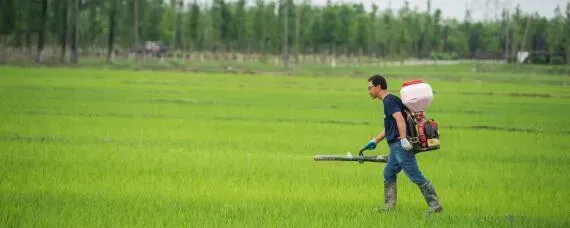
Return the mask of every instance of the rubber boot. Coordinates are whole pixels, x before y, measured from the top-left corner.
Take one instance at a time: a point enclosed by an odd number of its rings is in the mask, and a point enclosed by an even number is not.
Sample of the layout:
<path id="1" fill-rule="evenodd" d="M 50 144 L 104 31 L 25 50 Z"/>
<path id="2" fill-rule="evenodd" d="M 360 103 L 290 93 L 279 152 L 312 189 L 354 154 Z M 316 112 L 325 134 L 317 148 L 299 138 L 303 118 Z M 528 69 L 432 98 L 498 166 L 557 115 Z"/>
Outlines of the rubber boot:
<path id="1" fill-rule="evenodd" d="M 427 212 L 428 214 L 442 212 L 443 208 L 440 204 L 435 190 L 431 182 L 428 181 L 420 186 L 419 186 L 423 196 L 425 199 L 427 203 L 429 208 Z"/>
<path id="2" fill-rule="evenodd" d="M 396 182 L 388 183 L 389 182 L 384 182 L 384 210 L 387 211 L 394 209 L 395 209 L 397 196 L 397 186 Z"/>

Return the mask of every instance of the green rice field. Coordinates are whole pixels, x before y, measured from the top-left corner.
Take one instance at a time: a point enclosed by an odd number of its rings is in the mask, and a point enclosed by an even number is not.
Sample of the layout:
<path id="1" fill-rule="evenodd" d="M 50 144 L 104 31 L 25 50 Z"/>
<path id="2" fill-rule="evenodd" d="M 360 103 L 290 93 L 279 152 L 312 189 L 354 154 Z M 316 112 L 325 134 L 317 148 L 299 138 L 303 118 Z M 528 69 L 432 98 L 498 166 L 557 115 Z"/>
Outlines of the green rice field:
<path id="1" fill-rule="evenodd" d="M 541 73 L 477 72 L 467 65 L 451 66 L 417 66 L 380 68 L 360 75 L 314 76 L 308 74 L 295 76 L 230 74 L 73 68 L 38 68 L 0 67 L 0 227 L 570 227 L 570 75 Z M 398 177 L 397 210 L 384 214 L 374 209 L 383 205 L 383 163 L 313 161 L 314 155 L 355 153 L 383 128 L 383 109 L 381 101 L 371 99 L 367 93 L 367 78 L 374 73 L 385 74 L 391 92 L 397 95 L 404 79 L 424 78 L 433 88 L 434 99 L 426 114 L 440 123 L 441 149 L 416 155 L 420 168 L 436 189 L 444 209 L 442 214 L 426 215 L 427 206 L 418 187 L 401 172 Z M 387 142 L 381 142 L 375 151 L 366 151 L 367 155 L 388 154 Z"/>

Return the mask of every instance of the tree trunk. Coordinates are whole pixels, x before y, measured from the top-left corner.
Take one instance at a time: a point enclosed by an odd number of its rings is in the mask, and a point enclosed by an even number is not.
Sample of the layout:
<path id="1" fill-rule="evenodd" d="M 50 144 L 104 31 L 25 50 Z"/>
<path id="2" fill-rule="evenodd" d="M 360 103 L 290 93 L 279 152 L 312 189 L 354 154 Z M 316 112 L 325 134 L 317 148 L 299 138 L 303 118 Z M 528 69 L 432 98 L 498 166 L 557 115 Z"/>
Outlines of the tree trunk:
<path id="1" fill-rule="evenodd" d="M 172 16 L 172 32 L 171 49 L 174 53 L 174 49 L 175 51 L 177 47 L 177 42 L 176 44 L 177 38 L 177 5 L 176 0 L 171 0 L 171 6 L 173 11 Z"/>
<path id="2" fill-rule="evenodd" d="M 531 17 L 529 16 L 528 16 L 526 24 L 525 29 L 523 36 L 523 39 L 520 47 L 518 51 L 522 51 L 526 49 L 525 47 L 526 45 L 526 41 L 528 34 L 530 26 Z"/>
<path id="3" fill-rule="evenodd" d="M 183 12 L 184 6 L 184 2 L 181 0 L 180 0 L 178 4 L 177 17 L 177 29 L 176 27 L 177 33 L 177 37 L 176 35 L 178 46 L 179 44 L 179 48 L 183 50 L 186 50 L 186 46 L 184 42 L 184 35 L 182 27 Z"/>
<path id="4" fill-rule="evenodd" d="M 114 0 L 111 4 L 111 11 L 109 15 L 109 26 L 108 43 L 107 62 L 108 63 L 112 63 L 113 59 L 113 51 L 114 41 L 116 21 L 116 4 Z"/>
<path id="5" fill-rule="evenodd" d="M 68 4 L 68 0 L 61 0 L 63 1 L 62 5 L 62 9 L 61 22 L 62 28 L 60 32 L 60 40 L 61 50 L 60 59 L 60 63 L 64 63 L 65 61 L 66 50 L 67 42 L 67 37 L 68 33 L 67 29 L 68 23 L 68 10 L 69 6 Z"/>
<path id="6" fill-rule="evenodd" d="M 505 50 L 505 57 L 506 63 L 509 63 L 510 51 L 510 33 L 510 20 L 507 24 L 507 29 L 506 27 L 507 33 L 506 32 Z"/>
<path id="7" fill-rule="evenodd" d="M 300 9 L 301 5 L 299 3 L 296 8 L 296 25 L 295 44 L 295 64 L 299 65 L 299 61 L 300 37 Z"/>
<path id="8" fill-rule="evenodd" d="M 332 50 L 331 53 L 331 68 L 336 68 L 337 63 L 336 62 L 336 44 L 333 44 Z"/>
<path id="9" fill-rule="evenodd" d="M 137 59 L 138 43 L 138 20 L 139 6 L 138 0 L 134 0 L 134 16 L 133 35 L 133 48 L 135 60 Z"/>
<path id="10" fill-rule="evenodd" d="M 2 34 L 0 34 L 0 63 L 4 61 L 5 59 L 4 41 L 4 37 L 3 39 Z"/>
<path id="11" fill-rule="evenodd" d="M 443 38 L 443 46 L 441 50 L 443 51 L 441 52 L 448 52 L 448 27 L 446 26 L 444 27 Z"/>
<path id="12" fill-rule="evenodd" d="M 40 18 L 40 24 L 38 40 L 38 45 L 37 62 L 42 64 L 43 60 L 43 52 L 45 40 L 46 20 L 48 1 L 46 0 L 42 0 L 42 8 Z"/>
<path id="13" fill-rule="evenodd" d="M 516 53 L 517 59 L 517 65 L 521 63 L 519 62 L 518 57 L 518 52 L 526 50 L 526 40 L 530 26 L 531 17 L 529 16 L 528 16 L 526 24 L 524 33 L 522 39 L 523 39 L 521 44 L 520 45 L 520 46 Z"/>
<path id="14" fill-rule="evenodd" d="M 70 61 L 73 65 L 78 63 L 77 42 L 77 25 L 79 10 L 79 1 L 81 0 L 71 0 L 72 4 L 71 21 L 72 28 L 71 29 L 71 57 Z"/>
<path id="15" fill-rule="evenodd" d="M 284 16 L 284 29 L 283 46 L 283 50 L 284 66 L 286 71 L 288 71 L 288 61 L 289 55 L 288 51 L 289 47 L 288 36 L 288 4 L 287 0 L 283 0 Z"/>
<path id="16" fill-rule="evenodd" d="M 29 57 L 31 57 L 32 49 L 32 32 L 29 30 L 27 30 L 25 36 L 25 49 L 28 56 Z"/>

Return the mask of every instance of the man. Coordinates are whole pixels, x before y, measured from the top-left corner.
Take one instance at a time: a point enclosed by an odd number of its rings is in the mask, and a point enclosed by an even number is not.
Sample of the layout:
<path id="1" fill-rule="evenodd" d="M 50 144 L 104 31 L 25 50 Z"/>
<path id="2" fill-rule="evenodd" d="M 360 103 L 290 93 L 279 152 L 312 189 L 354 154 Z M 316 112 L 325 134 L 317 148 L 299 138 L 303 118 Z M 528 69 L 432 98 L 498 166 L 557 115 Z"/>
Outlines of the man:
<path id="1" fill-rule="evenodd" d="M 389 146 L 390 151 L 387 163 L 384 169 L 384 202 L 385 210 L 395 209 L 397 194 L 397 174 L 403 169 L 407 177 L 413 182 L 418 185 L 429 207 L 428 213 L 441 212 L 443 209 L 439 202 L 434 188 L 430 181 L 427 180 L 419 169 L 417 163 L 412 147 L 406 136 L 406 123 L 403 112 L 404 105 L 400 99 L 396 96 L 391 94 L 387 91 L 388 86 L 385 78 L 379 75 L 373 75 L 368 80 L 368 91 L 372 99 L 382 99 L 384 108 L 384 130 L 366 144 L 363 149 L 374 150 L 379 142 L 385 139 Z"/>

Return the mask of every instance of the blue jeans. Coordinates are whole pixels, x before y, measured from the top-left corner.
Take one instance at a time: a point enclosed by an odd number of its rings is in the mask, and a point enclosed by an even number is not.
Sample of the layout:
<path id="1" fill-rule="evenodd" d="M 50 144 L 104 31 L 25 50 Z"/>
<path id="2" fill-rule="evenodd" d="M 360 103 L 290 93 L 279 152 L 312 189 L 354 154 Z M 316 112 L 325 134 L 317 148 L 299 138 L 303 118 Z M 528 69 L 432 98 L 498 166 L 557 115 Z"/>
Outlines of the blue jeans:
<path id="1" fill-rule="evenodd" d="M 397 179 L 397 174 L 403 169 L 407 177 L 414 183 L 420 185 L 424 184 L 427 181 L 419 169 L 415 155 L 413 152 L 406 151 L 401 145 L 399 141 L 389 144 L 390 151 L 387 163 L 384 169 L 384 181 L 388 183 L 395 183 Z"/>

